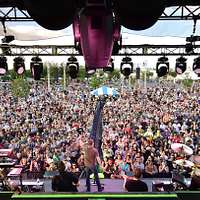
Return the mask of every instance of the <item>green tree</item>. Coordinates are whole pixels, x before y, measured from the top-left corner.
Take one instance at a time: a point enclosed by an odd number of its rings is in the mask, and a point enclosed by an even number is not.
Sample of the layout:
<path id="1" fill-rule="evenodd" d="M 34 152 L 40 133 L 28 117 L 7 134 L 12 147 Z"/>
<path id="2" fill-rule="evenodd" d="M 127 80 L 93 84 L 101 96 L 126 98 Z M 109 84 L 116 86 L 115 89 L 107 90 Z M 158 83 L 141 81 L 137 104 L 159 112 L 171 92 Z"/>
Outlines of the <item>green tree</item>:
<path id="1" fill-rule="evenodd" d="M 20 98 L 25 97 L 29 94 L 30 90 L 30 86 L 28 82 L 24 79 L 22 78 L 24 77 L 20 77 L 18 78 L 17 78 L 13 80 L 12 80 L 11 84 L 11 88 L 12 94 L 16 97 Z"/>
<path id="2" fill-rule="evenodd" d="M 10 77 L 9 73 L 6 73 L 6 74 L 0 77 L 1 80 L 4 81 L 10 81 L 11 79 L 11 75 Z"/>
<path id="3" fill-rule="evenodd" d="M 84 81 L 86 77 L 86 72 L 84 66 L 80 66 L 79 69 L 78 78 L 80 81 Z"/>
<path id="4" fill-rule="evenodd" d="M 147 71 L 147 80 L 148 80 L 152 79 L 150 78 L 153 77 L 154 73 L 150 71 Z"/>
<path id="5" fill-rule="evenodd" d="M 135 85 L 136 81 L 136 77 L 131 76 L 129 77 L 130 79 L 130 83 L 131 85 Z"/>
<path id="6" fill-rule="evenodd" d="M 30 69 L 28 70 L 26 70 L 24 76 L 27 78 L 32 78 L 32 74 Z"/>
<path id="7" fill-rule="evenodd" d="M 102 72 L 104 71 L 100 72 L 100 76 L 103 76 L 105 73 L 106 73 L 108 78 L 106 79 L 110 80 L 115 79 L 119 79 L 120 77 L 120 71 L 115 69 L 111 72 L 110 71 L 106 72 L 104 72 L 104 73 Z M 104 74 L 102 75 L 101 73 L 102 73 Z"/>
<path id="8" fill-rule="evenodd" d="M 52 78 L 56 81 L 57 81 L 59 76 L 59 72 L 57 63 L 49 63 L 50 70 L 50 74 L 51 78 Z"/>
<path id="9" fill-rule="evenodd" d="M 173 71 L 170 70 L 168 74 L 168 75 L 173 77 L 174 78 L 178 75 L 175 73 L 177 72 Z"/>
<path id="10" fill-rule="evenodd" d="M 9 76 L 10 74 L 10 79 L 12 80 L 16 79 L 17 75 L 15 71 L 13 70 L 15 69 L 12 69 L 8 71 Z"/>
<path id="11" fill-rule="evenodd" d="M 43 79 L 47 79 L 47 74 L 48 62 L 44 62 L 46 63 L 43 63 L 43 75 L 41 75 L 45 78 Z"/>
<path id="12" fill-rule="evenodd" d="M 89 84 L 91 88 L 95 89 L 101 86 L 104 82 L 105 81 L 105 77 L 97 77 L 97 75 L 95 74 L 93 75 L 89 78 Z"/>
<path id="13" fill-rule="evenodd" d="M 8 71 L 8 75 L 10 76 L 10 80 L 13 80 L 21 78 L 28 78 L 26 77 L 31 78 L 32 76 L 31 71 L 29 70 L 25 70 L 25 71 L 22 75 L 18 75 L 14 70 L 15 69 L 12 69 Z"/>
<path id="14" fill-rule="evenodd" d="M 154 74 L 152 74 L 154 73 L 148 70 L 146 72 L 146 79 L 148 80 L 152 79 L 150 78 L 153 77 Z M 145 71 L 141 71 L 141 79 L 144 80 L 145 78 Z"/>
<path id="15" fill-rule="evenodd" d="M 187 88 L 191 88 L 193 83 L 193 80 L 191 79 L 186 79 L 182 80 L 182 82 L 183 86 Z"/>
<path id="16" fill-rule="evenodd" d="M 121 72 L 119 71 L 121 70 L 114 69 L 114 71 L 112 73 L 112 78 L 120 79 Z"/>
<path id="17" fill-rule="evenodd" d="M 44 65 L 44 70 L 45 68 L 44 75 L 44 76 L 47 75 L 47 69 L 49 66 L 50 70 L 50 74 L 51 80 L 53 77 L 55 81 L 56 80 L 57 81 L 59 77 L 62 77 L 63 76 L 63 72 L 61 68 L 62 66 L 57 63 L 51 62 L 46 62 Z"/>
<path id="18" fill-rule="evenodd" d="M 69 73 L 67 72 L 67 68 L 66 63 L 61 63 L 60 66 L 59 77 L 62 77 L 62 84 L 64 88 L 64 67 L 65 69 L 66 83 L 66 87 L 68 85 L 69 81 Z"/>

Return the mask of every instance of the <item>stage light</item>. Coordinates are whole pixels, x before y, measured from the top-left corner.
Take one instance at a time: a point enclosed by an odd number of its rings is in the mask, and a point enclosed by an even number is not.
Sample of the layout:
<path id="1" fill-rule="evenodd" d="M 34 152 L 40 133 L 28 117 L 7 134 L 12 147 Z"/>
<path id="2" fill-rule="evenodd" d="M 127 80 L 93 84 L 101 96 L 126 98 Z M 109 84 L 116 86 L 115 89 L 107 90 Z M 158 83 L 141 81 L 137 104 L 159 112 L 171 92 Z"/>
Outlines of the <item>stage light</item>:
<path id="1" fill-rule="evenodd" d="M 132 68 L 131 64 L 120 64 L 122 65 L 121 69 L 121 73 L 126 77 L 127 77 L 132 73 L 131 66 Z"/>
<path id="2" fill-rule="evenodd" d="M 70 77 L 73 79 L 77 78 L 79 70 L 79 65 L 76 58 L 72 56 L 69 58 L 68 57 L 67 70 L 68 72 Z"/>
<path id="3" fill-rule="evenodd" d="M 187 65 L 186 61 L 187 59 L 181 56 L 182 57 L 180 57 L 176 59 L 175 70 L 177 74 L 182 74 L 186 71 Z"/>
<path id="4" fill-rule="evenodd" d="M 78 70 L 77 69 L 77 65 L 73 63 L 69 63 L 71 64 L 68 64 L 68 72 L 71 78 L 73 79 L 77 78 Z"/>
<path id="5" fill-rule="evenodd" d="M 199 78 L 200 76 L 200 57 L 198 57 L 194 59 L 193 67 L 193 71 L 198 75 Z"/>
<path id="6" fill-rule="evenodd" d="M 114 63 L 112 57 L 109 62 L 108 66 L 107 66 L 102 70 L 105 72 L 113 72 L 114 70 Z"/>
<path id="7" fill-rule="evenodd" d="M 164 57 L 160 57 L 157 62 L 156 68 L 156 72 L 159 78 L 160 77 L 165 76 L 169 71 L 169 65 L 168 58 L 163 56 Z"/>
<path id="8" fill-rule="evenodd" d="M 185 48 L 185 52 L 189 54 L 194 53 L 194 47 L 192 43 L 186 43 Z"/>
<path id="9" fill-rule="evenodd" d="M 0 75 L 5 75 L 7 73 L 8 69 L 7 58 L 3 56 L 1 57 L 0 58 Z"/>
<path id="10" fill-rule="evenodd" d="M 124 57 L 122 60 L 120 67 L 120 71 L 127 79 L 132 72 L 133 74 L 133 66 L 132 59 L 129 57 Z"/>
<path id="11" fill-rule="evenodd" d="M 41 76 L 43 72 L 43 66 L 42 59 L 37 56 L 35 57 L 34 57 L 31 59 L 30 68 L 32 75 L 33 79 L 36 80 L 40 80 Z"/>
<path id="12" fill-rule="evenodd" d="M 132 59 L 129 57 L 125 57 L 121 60 L 123 61 L 121 62 L 128 63 L 132 62 Z"/>
<path id="13" fill-rule="evenodd" d="M 25 66 L 24 59 L 21 57 L 17 57 L 15 58 L 14 59 L 14 70 L 18 75 L 22 75 L 25 71 Z"/>

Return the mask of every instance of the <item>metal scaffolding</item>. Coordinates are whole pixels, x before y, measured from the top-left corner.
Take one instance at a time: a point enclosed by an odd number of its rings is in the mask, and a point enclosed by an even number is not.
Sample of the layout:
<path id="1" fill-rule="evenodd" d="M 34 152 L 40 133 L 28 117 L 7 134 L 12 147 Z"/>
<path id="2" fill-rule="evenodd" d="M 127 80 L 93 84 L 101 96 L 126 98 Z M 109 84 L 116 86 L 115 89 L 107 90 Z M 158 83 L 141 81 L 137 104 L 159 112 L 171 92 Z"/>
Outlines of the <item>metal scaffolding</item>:
<path id="1" fill-rule="evenodd" d="M 34 21 L 27 12 L 28 11 L 17 9 L 19 8 L 14 7 L 10 7 L 8 8 L 0 8 L 0 20 L 4 22 L 8 21 L 11 22 L 19 22 Z"/>
<path id="2" fill-rule="evenodd" d="M 200 6 L 174 6 L 176 7 L 172 7 L 166 8 L 159 20 L 189 20 L 200 19 Z M 20 22 L 33 21 L 33 20 L 27 12 L 28 11 L 17 9 L 19 8 L 13 7 L 9 7 L 7 8 L 0 8 L 0 19 L 1 21 L 14 22 Z"/>
<path id="3" fill-rule="evenodd" d="M 124 45 L 120 51 L 118 55 L 122 55 L 139 56 L 160 56 L 164 55 L 173 56 L 186 55 L 184 56 L 195 55 L 200 55 L 200 45 L 194 45 L 193 47 L 194 51 L 189 53 L 185 51 L 185 45 Z"/>
<path id="4" fill-rule="evenodd" d="M 165 10 L 159 20 L 189 20 L 200 19 L 200 6 L 178 6 L 170 8 L 165 9 Z"/>
<path id="5" fill-rule="evenodd" d="M 9 45 L 4 44 L 0 45 L 0 55 L 13 56 L 33 56 L 37 55 L 42 56 L 82 56 L 75 48 L 73 45 L 60 46 L 58 45 L 31 45 L 27 46 L 17 45 Z M 118 54 L 114 55 L 115 56 L 127 56 L 125 55 L 134 56 L 159 56 L 166 55 L 170 56 L 189 55 L 200 55 L 200 45 L 195 45 L 194 48 L 194 52 L 190 53 L 185 52 L 185 45 L 123 45 L 121 49 Z"/>

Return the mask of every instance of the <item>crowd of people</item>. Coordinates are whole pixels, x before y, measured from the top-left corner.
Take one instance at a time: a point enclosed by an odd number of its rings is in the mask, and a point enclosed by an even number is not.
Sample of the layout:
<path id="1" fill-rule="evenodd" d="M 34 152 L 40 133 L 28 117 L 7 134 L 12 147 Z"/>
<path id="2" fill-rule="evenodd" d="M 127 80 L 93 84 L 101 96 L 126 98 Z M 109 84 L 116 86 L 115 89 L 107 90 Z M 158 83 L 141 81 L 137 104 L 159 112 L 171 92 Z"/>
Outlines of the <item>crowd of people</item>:
<path id="1" fill-rule="evenodd" d="M 171 144 L 176 142 L 188 145 L 193 151 L 193 155 L 200 155 L 200 101 L 199 97 L 200 91 L 199 83 L 194 84 L 192 89 L 187 89 L 179 85 L 165 82 L 148 88 L 146 93 L 140 89 L 127 89 L 119 86 L 117 89 L 120 94 L 119 98 L 112 100 L 108 100 L 103 110 L 103 134 L 102 147 L 103 155 L 101 165 L 99 172 L 103 174 L 105 178 L 121 178 L 134 175 L 134 169 L 141 169 L 143 177 L 171 177 L 172 172 L 182 170 L 188 177 L 192 169 L 175 164 L 175 160 L 182 158 L 190 159 L 191 156 L 175 152 L 171 148 Z M 68 86 L 65 92 L 60 85 L 54 85 L 49 92 L 46 84 L 32 83 L 30 93 L 26 98 L 17 98 L 12 95 L 9 84 L 0 85 L 0 148 L 13 150 L 12 158 L 19 164 L 23 166 L 23 172 L 30 176 L 37 178 L 43 177 L 57 170 L 57 163 L 63 161 L 67 170 L 79 176 L 85 167 L 83 147 L 91 132 L 95 109 L 97 99 L 91 97 L 90 93 L 91 89 L 86 82 L 81 82 L 73 81 Z"/>

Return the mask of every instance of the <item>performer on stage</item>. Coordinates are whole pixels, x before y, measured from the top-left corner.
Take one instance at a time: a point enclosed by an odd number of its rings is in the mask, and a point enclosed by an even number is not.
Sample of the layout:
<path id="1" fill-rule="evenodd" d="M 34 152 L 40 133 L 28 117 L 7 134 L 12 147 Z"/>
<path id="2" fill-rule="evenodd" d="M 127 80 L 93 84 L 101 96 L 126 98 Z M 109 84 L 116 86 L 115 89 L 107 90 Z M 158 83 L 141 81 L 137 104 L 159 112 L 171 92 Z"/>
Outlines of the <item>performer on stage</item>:
<path id="1" fill-rule="evenodd" d="M 98 174 L 97 167 L 97 162 L 101 167 L 101 161 L 99 155 L 99 154 L 96 148 L 94 148 L 94 141 L 91 139 L 89 139 L 87 144 L 84 147 L 84 160 L 86 176 L 86 182 L 87 192 L 90 192 L 91 189 L 90 184 L 90 174 L 93 173 L 94 173 L 94 177 L 98 188 L 98 192 L 104 191 L 102 190 L 105 189 L 101 186 Z"/>

